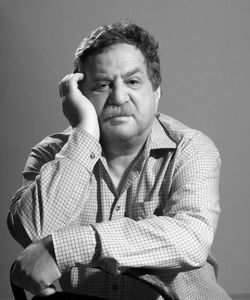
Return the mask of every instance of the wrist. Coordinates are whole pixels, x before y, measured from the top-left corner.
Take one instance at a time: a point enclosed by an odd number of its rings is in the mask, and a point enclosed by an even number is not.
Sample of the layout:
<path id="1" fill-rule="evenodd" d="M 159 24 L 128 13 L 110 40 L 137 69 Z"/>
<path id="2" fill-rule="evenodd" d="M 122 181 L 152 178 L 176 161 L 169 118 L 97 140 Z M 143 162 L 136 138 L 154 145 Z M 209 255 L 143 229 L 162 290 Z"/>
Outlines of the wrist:
<path id="1" fill-rule="evenodd" d="M 83 119 L 77 126 L 77 127 L 82 129 L 93 136 L 98 142 L 100 139 L 100 133 L 99 124 L 97 118 L 95 119 L 97 120 L 91 120 Z"/>

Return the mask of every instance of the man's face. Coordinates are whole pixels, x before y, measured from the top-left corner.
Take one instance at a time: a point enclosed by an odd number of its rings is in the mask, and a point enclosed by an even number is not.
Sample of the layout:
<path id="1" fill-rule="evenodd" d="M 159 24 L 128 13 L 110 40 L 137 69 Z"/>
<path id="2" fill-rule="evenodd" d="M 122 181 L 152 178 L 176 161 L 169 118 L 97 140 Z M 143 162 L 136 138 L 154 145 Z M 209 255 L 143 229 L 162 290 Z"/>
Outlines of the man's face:
<path id="1" fill-rule="evenodd" d="M 118 44 L 113 46 L 106 51 L 97 55 L 89 56 L 83 66 L 85 77 L 82 88 L 83 93 L 91 102 L 94 106 L 98 116 L 102 139 L 116 139 L 125 140 L 133 138 L 146 138 L 150 131 L 157 107 L 160 93 L 160 89 L 153 91 L 152 85 L 148 78 L 145 60 L 140 50 L 129 44 Z"/>

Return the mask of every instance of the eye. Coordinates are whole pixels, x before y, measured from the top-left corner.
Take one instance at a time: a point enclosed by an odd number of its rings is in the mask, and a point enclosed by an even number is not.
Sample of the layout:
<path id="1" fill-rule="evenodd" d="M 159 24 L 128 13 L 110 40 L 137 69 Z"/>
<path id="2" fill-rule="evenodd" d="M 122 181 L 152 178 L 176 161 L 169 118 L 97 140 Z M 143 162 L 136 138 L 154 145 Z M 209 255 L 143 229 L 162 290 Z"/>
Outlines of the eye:
<path id="1" fill-rule="evenodd" d="M 95 90 L 98 91 L 102 92 L 105 91 L 109 90 L 110 86 L 110 82 L 98 82 L 95 86 Z"/>
<path id="2" fill-rule="evenodd" d="M 130 78 L 129 80 L 128 78 L 127 84 L 134 88 L 139 87 L 141 83 L 140 79 L 138 78 Z"/>

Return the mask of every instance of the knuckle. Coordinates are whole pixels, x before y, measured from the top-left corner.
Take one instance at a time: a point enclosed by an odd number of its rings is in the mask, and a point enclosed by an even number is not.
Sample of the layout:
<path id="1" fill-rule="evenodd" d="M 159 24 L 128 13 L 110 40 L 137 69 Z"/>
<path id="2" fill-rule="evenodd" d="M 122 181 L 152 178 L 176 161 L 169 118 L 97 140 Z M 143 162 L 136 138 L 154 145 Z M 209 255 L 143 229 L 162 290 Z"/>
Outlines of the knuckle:
<path id="1" fill-rule="evenodd" d="M 33 293 L 33 294 L 40 295 L 48 285 L 46 281 L 42 278 L 41 277 L 35 278 L 33 276 L 29 276 L 26 281 L 27 283 L 26 289 Z"/>

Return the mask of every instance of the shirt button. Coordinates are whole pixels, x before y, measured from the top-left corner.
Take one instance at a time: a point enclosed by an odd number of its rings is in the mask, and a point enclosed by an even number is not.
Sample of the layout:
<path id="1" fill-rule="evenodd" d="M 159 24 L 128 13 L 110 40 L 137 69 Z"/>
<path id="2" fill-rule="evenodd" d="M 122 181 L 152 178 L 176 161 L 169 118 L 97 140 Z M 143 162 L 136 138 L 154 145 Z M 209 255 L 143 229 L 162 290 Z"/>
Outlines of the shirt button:
<path id="1" fill-rule="evenodd" d="M 95 158 L 95 153 L 91 152 L 93 153 L 90 153 L 90 158 L 93 159 Z"/>
<path id="2" fill-rule="evenodd" d="M 120 206 L 116 206 L 115 210 L 118 211 L 120 210 Z"/>

